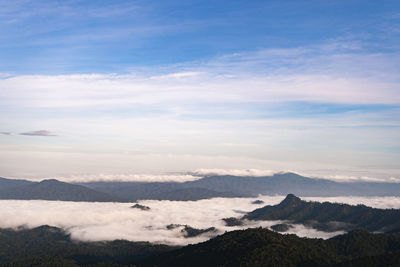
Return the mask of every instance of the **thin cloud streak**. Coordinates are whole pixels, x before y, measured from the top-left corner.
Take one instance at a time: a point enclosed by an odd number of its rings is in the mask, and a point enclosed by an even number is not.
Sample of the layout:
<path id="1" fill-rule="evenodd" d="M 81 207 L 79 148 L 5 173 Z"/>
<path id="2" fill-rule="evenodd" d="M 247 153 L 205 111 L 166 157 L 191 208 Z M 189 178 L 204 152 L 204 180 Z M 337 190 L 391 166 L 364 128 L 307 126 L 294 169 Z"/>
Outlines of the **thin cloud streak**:
<path id="1" fill-rule="evenodd" d="M 19 135 L 34 136 L 42 136 L 46 137 L 57 136 L 59 136 L 49 131 L 45 130 L 39 130 L 37 131 L 33 131 L 20 133 Z"/>

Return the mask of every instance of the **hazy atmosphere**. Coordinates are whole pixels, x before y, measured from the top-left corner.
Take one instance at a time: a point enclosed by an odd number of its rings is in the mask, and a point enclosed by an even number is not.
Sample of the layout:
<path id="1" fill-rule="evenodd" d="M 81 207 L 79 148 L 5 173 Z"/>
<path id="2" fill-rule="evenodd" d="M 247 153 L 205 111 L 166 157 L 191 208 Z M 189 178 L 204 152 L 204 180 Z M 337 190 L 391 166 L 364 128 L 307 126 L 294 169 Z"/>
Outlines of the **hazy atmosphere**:
<path id="1" fill-rule="evenodd" d="M 64 266 L 73 267 L 136 266 L 140 267 L 289 266 L 400 266 L 400 0 L 367 1 L 363 0 L 100 0 L 0 0 L 0 266 Z"/>
<path id="2" fill-rule="evenodd" d="M 400 178 L 400 136 L 400 62 L 399 43 L 400 15 L 397 1 L 253 1 L 249 2 L 201 1 L 33 1 L 0 1 L 0 169 L 2 177 L 19 178 L 39 178 L 82 176 L 98 177 L 113 176 L 182 174 L 200 169 L 291 171 L 322 177 L 366 177 L 383 180 Z"/>

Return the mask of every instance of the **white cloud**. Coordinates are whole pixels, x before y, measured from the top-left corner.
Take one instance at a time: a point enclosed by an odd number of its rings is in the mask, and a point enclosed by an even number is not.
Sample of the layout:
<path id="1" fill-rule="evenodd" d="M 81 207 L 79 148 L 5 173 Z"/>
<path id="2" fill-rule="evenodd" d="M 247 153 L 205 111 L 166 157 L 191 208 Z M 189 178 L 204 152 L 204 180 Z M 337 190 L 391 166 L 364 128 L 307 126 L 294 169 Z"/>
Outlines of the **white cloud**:
<path id="1" fill-rule="evenodd" d="M 85 241 L 93 241 L 123 239 L 134 241 L 147 241 L 159 243 L 185 245 L 185 244 L 201 242 L 210 238 L 209 234 L 187 239 L 184 238 L 180 227 L 173 230 L 167 230 L 166 226 L 170 224 L 186 224 L 196 228 L 216 227 L 219 235 L 227 231 L 252 227 L 268 227 L 282 221 L 269 221 L 249 222 L 243 227 L 227 227 L 221 219 L 228 217 L 240 217 L 244 213 L 265 205 L 274 205 L 280 202 L 285 196 L 260 196 L 256 198 L 218 198 L 205 200 L 181 202 L 177 201 L 160 201 L 152 200 L 140 201 L 141 205 L 150 206 L 149 212 L 130 208 L 131 203 L 99 203 L 77 202 L 48 201 L 36 200 L 29 201 L 13 200 L 0 200 L 0 228 L 16 228 L 20 226 L 31 228 L 46 224 L 62 228 L 71 234 L 72 238 Z M 394 197 L 375 198 L 355 197 L 337 197 L 335 198 L 304 198 L 311 200 L 325 201 L 325 200 L 355 204 L 364 204 L 381 208 L 400 208 L 400 198 Z M 301 236 L 328 238 L 343 232 L 326 233 L 307 228 L 301 225 L 297 225 L 287 233 L 295 233 Z M 255 205 L 250 203 L 257 199 L 263 200 L 265 204 Z"/>
<path id="2" fill-rule="evenodd" d="M 257 177 L 272 176 L 276 174 L 294 173 L 303 176 L 316 179 L 321 179 L 330 180 L 338 182 L 379 182 L 396 183 L 400 183 L 400 178 L 392 177 L 378 177 L 356 176 L 332 175 L 321 175 L 309 174 L 301 172 L 295 171 L 274 171 L 270 170 L 250 169 L 199 169 L 188 173 L 198 176 L 219 176 L 230 175 L 234 176 Z"/>
<path id="3" fill-rule="evenodd" d="M 134 174 L 101 174 L 93 175 L 83 174 L 81 175 L 73 175 L 65 177 L 59 176 L 53 176 L 48 178 L 56 179 L 60 181 L 68 182 L 73 183 L 96 182 L 98 181 L 103 182 L 181 182 L 194 181 L 199 179 L 202 177 L 188 174 Z M 27 180 L 33 180 L 35 181 L 42 180 L 42 178 L 30 179 Z"/>
<path id="4" fill-rule="evenodd" d="M 400 197 L 369 197 L 347 196 L 342 196 L 340 197 L 302 197 L 303 200 L 310 200 L 320 202 L 325 202 L 323 201 L 338 203 L 343 203 L 353 205 L 363 204 L 372 207 L 382 209 L 400 209 Z"/>
<path id="5" fill-rule="evenodd" d="M 272 49 L 224 56 L 205 62 L 196 62 L 157 68 L 130 74 L 93 74 L 0 76 L 0 96 L 4 102 L 25 106 L 50 108 L 107 106 L 111 107 L 138 104 L 148 105 L 155 104 L 189 107 L 193 104 L 208 103 L 276 102 L 301 101 L 332 103 L 379 104 L 400 104 L 399 83 L 397 72 L 400 68 L 398 63 L 400 56 L 396 54 L 368 54 L 350 49 L 343 49 L 343 44 L 336 43 L 317 46 L 286 49 Z"/>
<path id="6" fill-rule="evenodd" d="M 230 170 L 226 169 L 199 169 L 192 172 L 193 174 L 203 176 L 215 176 L 213 175 L 220 176 L 226 175 L 239 176 L 254 177 L 271 176 L 278 173 L 270 170 L 246 169 L 234 169 Z"/>
<path id="7" fill-rule="evenodd" d="M 64 166 L 76 161 L 66 154 L 57 162 L 48 157 L 54 163 L 51 167 L 38 163 L 34 156 L 20 154 L 11 165 L 6 150 L 2 150 L 2 175 L 17 176 L 17 172 L 30 173 L 27 166 L 42 170 L 34 175 L 47 177 L 53 175 L 66 177 L 70 175 L 85 173 L 93 174 L 102 173 L 106 175 L 188 170 L 206 168 L 293 170 L 306 173 L 316 165 L 346 166 L 346 170 L 339 174 L 348 174 L 347 170 L 357 165 L 394 164 L 398 155 L 399 125 L 399 109 L 386 106 L 381 110 L 374 105 L 400 105 L 398 72 L 400 59 L 398 54 L 366 54 L 350 44 L 335 44 L 289 49 L 276 49 L 228 55 L 205 62 L 193 62 L 185 64 L 136 70 L 129 74 L 14 75 L 0 77 L 0 111 L 7 115 L 0 118 L 3 131 L 19 133 L 31 129 L 50 129 L 61 136 L 34 141 L 43 151 L 50 142 L 58 142 L 59 146 L 70 146 L 68 153 L 103 153 L 106 160 L 92 168 L 91 155 L 86 155 L 86 166 L 74 168 L 74 173 L 70 173 Z M 131 162 L 124 160 L 124 167 L 118 160 L 120 153 L 140 154 L 141 158 L 147 157 L 147 161 L 136 164 L 133 156 Z M 10 136 L 16 151 L 29 150 L 22 136 Z M 335 104 L 326 112 L 318 110 L 328 102 L 340 105 L 337 114 Z M 387 171 L 382 167 L 381 176 L 397 177 L 399 171 Z M 306 107 L 310 112 L 302 113 L 302 108 L 295 105 L 300 101 L 307 101 Z M 358 104 L 372 104 L 371 109 L 364 107 L 358 110 Z M 375 177 L 375 173 L 367 173 L 362 177 Z M 154 160 L 155 155 L 163 155 L 161 160 Z M 356 104 L 354 112 L 350 107 L 346 104 Z M 56 173 L 48 170 L 56 167 L 60 168 Z M 112 153 L 119 154 L 113 159 L 108 156 Z M 173 157 L 182 161 L 171 163 Z M 17 169 L 10 171 L 11 166 L 17 165 Z M 61 148 L 58 152 L 67 152 Z"/>
<path id="8" fill-rule="evenodd" d="M 371 182 L 396 183 L 400 183 L 400 177 L 378 177 L 358 176 L 349 176 L 337 175 L 319 176 L 311 175 L 307 177 L 309 177 L 319 179 L 325 179 L 334 181 L 339 182 Z"/>
<path id="9" fill-rule="evenodd" d="M 0 94 L 2 102 L 19 106 L 50 108 L 83 108 L 99 106 L 104 107 L 128 106 L 134 104 L 146 105 L 161 104 L 161 108 L 171 106 L 181 106 L 186 108 L 193 104 L 197 106 L 202 103 L 227 103 L 262 102 L 279 102 L 302 101 L 340 103 L 373 104 L 400 104 L 400 97 L 397 93 L 398 83 L 388 81 L 374 80 L 368 77 L 359 78 L 355 77 L 334 77 L 326 75 L 310 74 L 260 76 L 233 78 L 219 77 L 209 72 L 201 76 L 176 73 L 166 75 L 161 79 L 156 79 L 149 77 L 138 77 L 134 75 L 115 75 L 107 74 L 48 76 L 16 76 L 0 80 Z"/>

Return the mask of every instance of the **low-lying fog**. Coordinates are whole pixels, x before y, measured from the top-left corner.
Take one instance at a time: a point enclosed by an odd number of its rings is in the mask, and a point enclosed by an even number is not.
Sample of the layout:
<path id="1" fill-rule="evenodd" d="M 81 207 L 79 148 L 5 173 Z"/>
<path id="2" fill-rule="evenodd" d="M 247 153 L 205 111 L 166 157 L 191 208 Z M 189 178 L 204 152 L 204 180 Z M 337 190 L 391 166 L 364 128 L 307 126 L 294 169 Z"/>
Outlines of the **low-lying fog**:
<path id="1" fill-rule="evenodd" d="M 32 228 L 42 225 L 49 225 L 62 228 L 71 234 L 72 239 L 86 241 L 96 241 L 122 239 L 133 241 L 145 241 L 168 244 L 183 245 L 205 241 L 214 235 L 233 230 L 259 226 L 268 227 L 281 222 L 277 221 L 249 222 L 245 225 L 240 227 L 227 227 L 221 219 L 229 217 L 240 217 L 245 213 L 266 205 L 274 205 L 283 200 L 285 196 L 260 196 L 256 198 L 217 198 L 205 200 L 180 202 L 181 201 L 168 201 L 146 200 L 138 202 L 142 205 L 150 207 L 150 210 L 142 210 L 131 207 L 134 203 L 103 203 L 30 200 L 0 200 L 0 228 L 16 228 L 21 227 Z M 308 200 L 337 202 L 353 204 L 364 204 L 368 206 L 379 208 L 400 208 L 400 197 L 331 197 L 327 198 L 315 197 L 302 198 Z M 165 227 L 170 224 L 188 225 L 194 228 L 203 229 L 213 227 L 217 228 L 217 233 L 208 233 L 192 238 L 185 238 L 182 232 L 183 226 L 169 230 Z M 294 233 L 300 236 L 328 238 L 344 232 L 327 233 L 307 228 L 301 225 L 297 225 L 286 233 Z M 256 199 L 263 200 L 264 204 L 252 204 Z"/>

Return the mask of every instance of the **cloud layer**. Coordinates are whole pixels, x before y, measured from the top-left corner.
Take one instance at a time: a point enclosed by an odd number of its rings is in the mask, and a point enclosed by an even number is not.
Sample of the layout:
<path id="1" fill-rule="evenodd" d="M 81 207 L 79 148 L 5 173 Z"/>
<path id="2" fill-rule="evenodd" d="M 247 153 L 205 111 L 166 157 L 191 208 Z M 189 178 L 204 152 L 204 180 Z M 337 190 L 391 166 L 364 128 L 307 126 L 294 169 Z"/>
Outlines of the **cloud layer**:
<path id="1" fill-rule="evenodd" d="M 199 169 L 194 171 L 193 170 L 193 174 L 201 176 L 215 176 L 213 175 L 219 176 L 226 175 L 239 176 L 254 177 L 271 176 L 275 174 L 276 174 L 276 172 L 269 170 L 248 169 L 230 169 L 232 170 L 226 169 Z"/>
<path id="2" fill-rule="evenodd" d="M 265 205 L 273 205 L 280 202 L 285 196 L 261 196 L 257 198 L 218 198 L 205 200 L 181 202 L 173 201 L 158 201 L 152 200 L 140 201 L 141 204 L 150 207 L 150 211 L 129 208 L 133 204 L 125 203 L 99 203 L 77 202 L 47 201 L 36 200 L 32 201 L 6 200 L 0 200 L 0 228 L 16 228 L 21 226 L 29 228 L 40 226 L 45 224 L 62 228 L 71 234 L 72 238 L 84 241 L 93 241 L 123 239 L 134 241 L 146 241 L 160 243 L 182 245 L 204 241 L 210 238 L 209 234 L 187 239 L 184 238 L 180 227 L 173 230 L 167 230 L 166 226 L 170 224 L 181 224 L 203 229 L 210 227 L 216 227 L 219 234 L 228 231 L 250 227 L 269 227 L 281 221 L 248 222 L 244 227 L 226 227 L 221 219 L 228 217 L 240 217 L 244 213 Z M 380 208 L 400 208 L 400 198 L 392 197 L 375 198 L 351 197 L 336 197 L 334 198 L 305 198 L 309 200 L 325 201 L 326 200 L 343 203 L 362 204 Z M 295 233 L 300 236 L 328 238 L 343 232 L 326 233 L 307 228 L 301 225 L 297 225 L 287 233 Z M 265 204 L 255 205 L 250 203 L 257 199 L 263 200 Z"/>
<path id="3" fill-rule="evenodd" d="M 396 177 L 379 177 L 357 176 L 331 175 L 317 175 L 294 171 L 278 171 L 255 169 L 198 169 L 193 171 L 170 173 L 148 174 L 145 173 L 141 174 L 78 174 L 63 176 L 56 175 L 45 177 L 20 177 L 14 179 L 23 179 L 33 181 L 41 181 L 45 179 L 56 179 L 60 181 L 72 183 L 101 182 L 181 182 L 195 181 L 207 176 L 226 176 L 224 175 L 247 177 L 252 178 L 273 176 L 277 174 L 293 173 L 314 179 L 321 179 L 339 182 L 367 182 L 400 183 L 400 178 Z"/>
<path id="4" fill-rule="evenodd" d="M 253 177 L 257 177 L 272 176 L 276 174 L 295 173 L 303 176 L 312 178 L 317 179 L 323 179 L 330 180 L 338 182 L 379 182 L 398 183 L 400 182 L 400 178 L 392 177 L 378 177 L 356 176 L 332 175 L 321 175 L 309 174 L 301 172 L 293 171 L 274 171 L 270 170 L 250 169 L 199 169 L 188 173 L 198 176 L 218 176 L 229 175 L 236 176 Z"/>
<path id="5" fill-rule="evenodd" d="M 161 174 L 157 175 L 147 174 L 122 174 L 118 175 L 116 174 L 112 175 L 108 174 L 100 174 L 96 175 L 73 175 L 65 177 L 57 176 L 48 178 L 56 179 L 60 181 L 75 183 L 96 182 L 158 182 L 184 182 L 197 180 L 202 178 L 201 176 L 197 176 L 188 174 Z M 43 178 L 37 178 L 35 179 L 27 179 L 34 181 L 39 181 Z"/>

